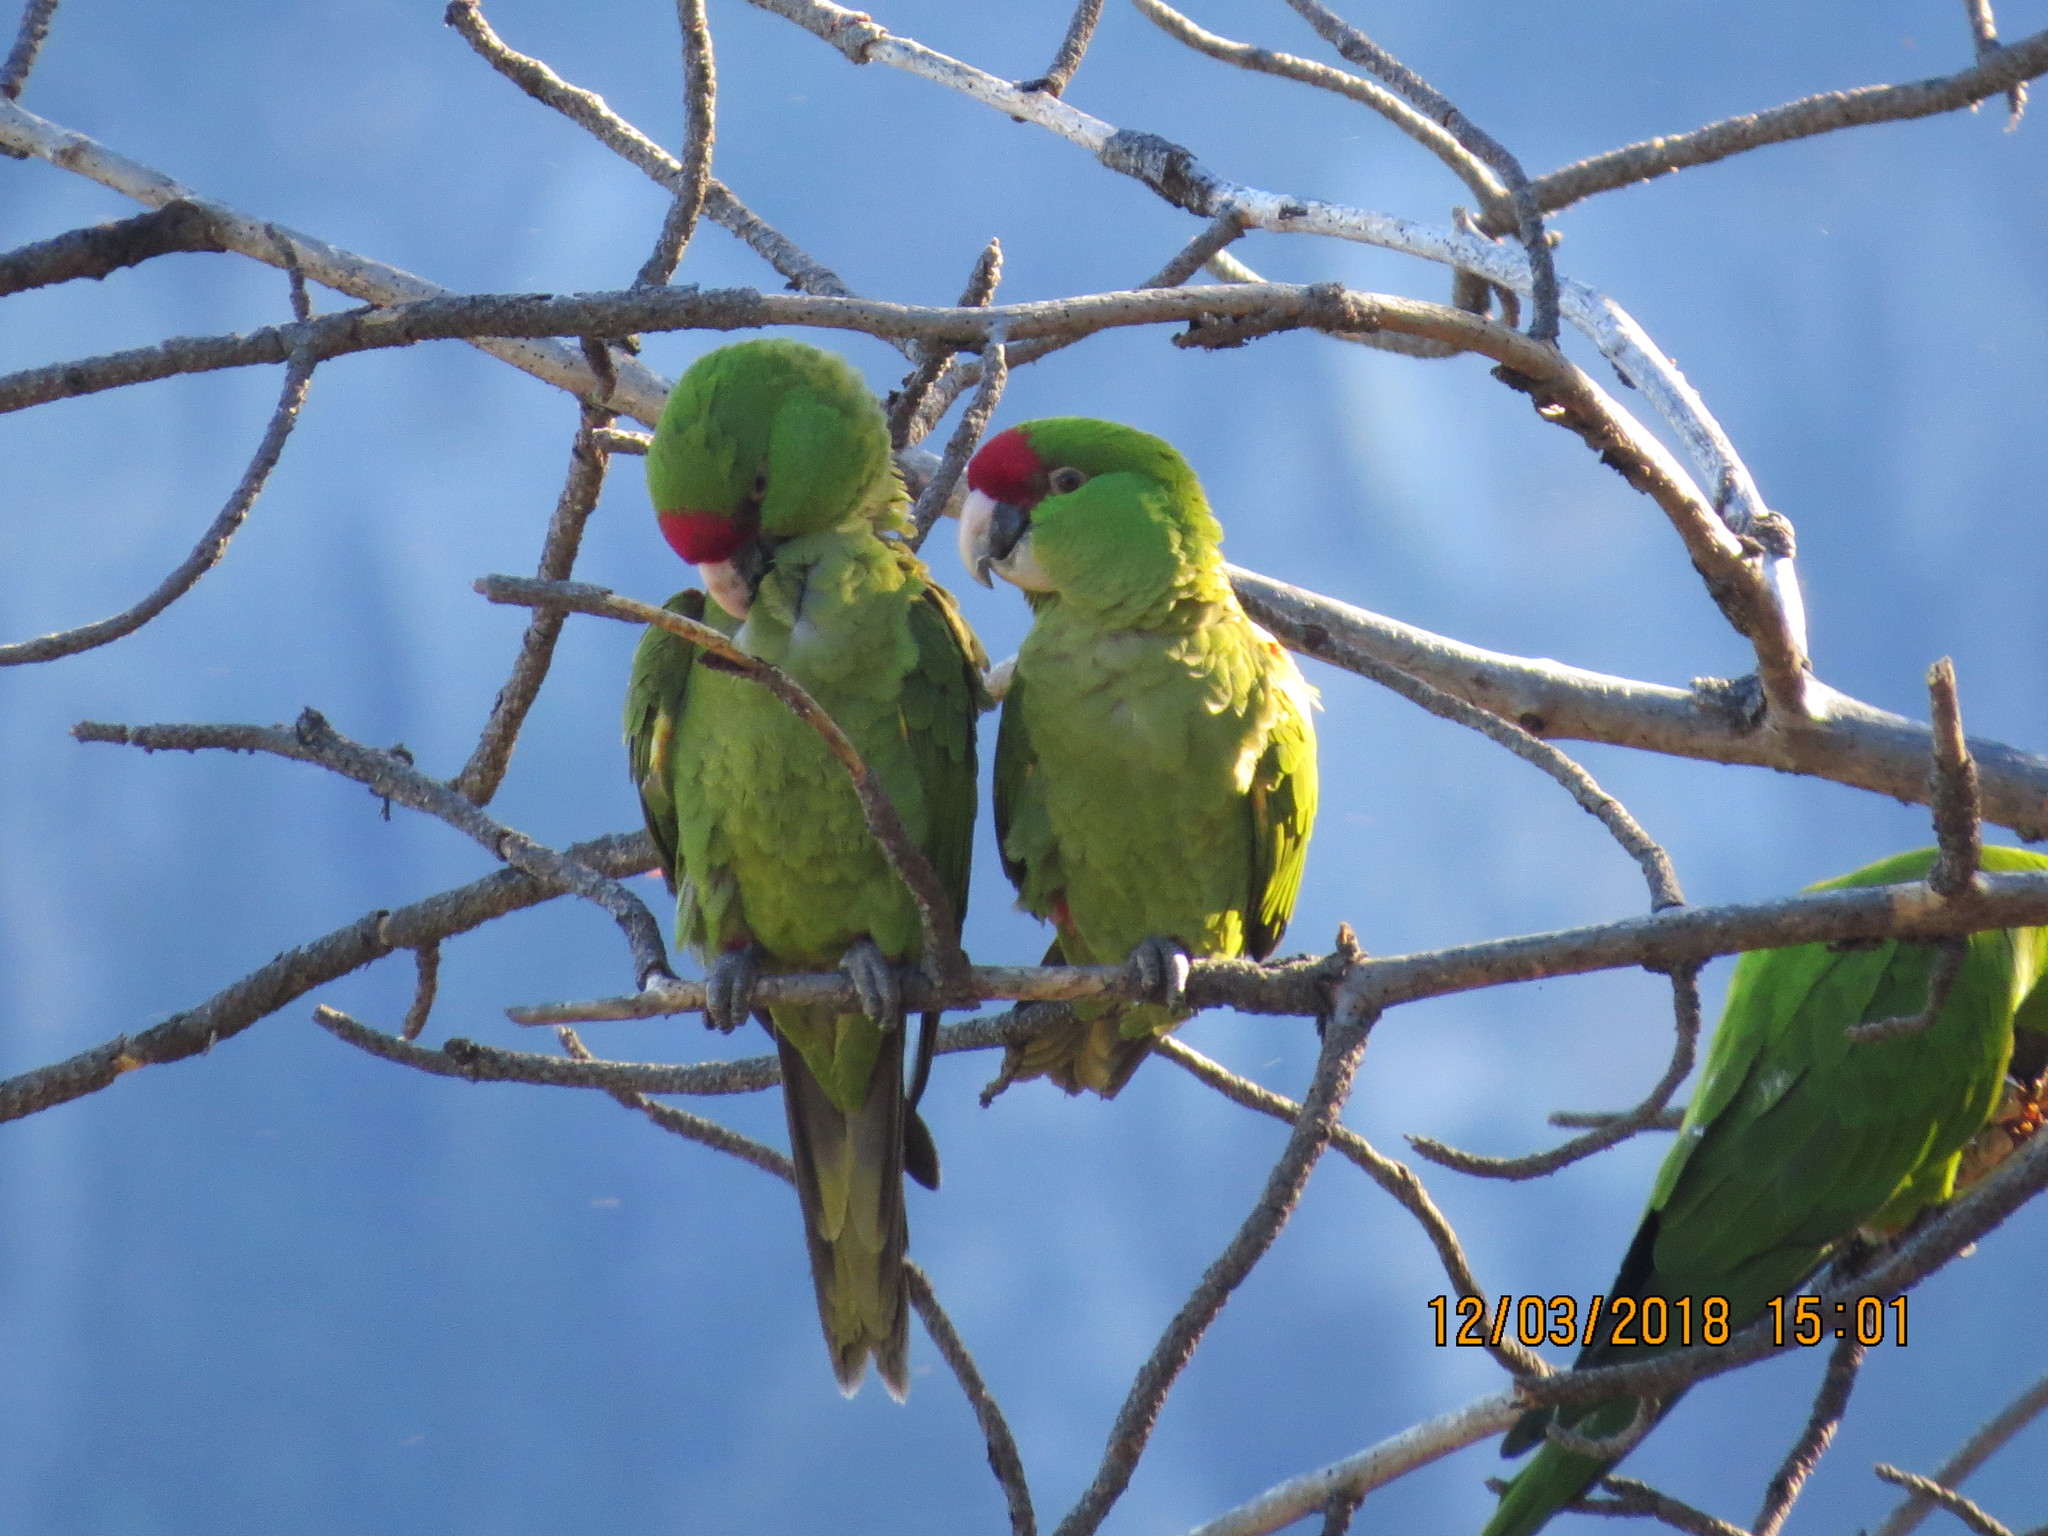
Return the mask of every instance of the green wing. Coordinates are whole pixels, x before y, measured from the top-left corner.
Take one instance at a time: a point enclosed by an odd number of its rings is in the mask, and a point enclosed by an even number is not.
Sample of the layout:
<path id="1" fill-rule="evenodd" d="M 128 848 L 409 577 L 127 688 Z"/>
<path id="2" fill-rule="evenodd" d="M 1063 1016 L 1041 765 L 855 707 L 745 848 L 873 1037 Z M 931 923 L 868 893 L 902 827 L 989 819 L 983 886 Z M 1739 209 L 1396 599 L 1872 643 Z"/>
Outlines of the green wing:
<path id="1" fill-rule="evenodd" d="M 656 626 L 647 627 L 636 650 L 624 707 L 624 732 L 632 778 L 639 794 L 645 824 L 659 855 L 662 872 L 672 895 L 676 892 L 678 834 L 670 771 L 670 751 L 676 724 L 681 719 L 698 647 Z M 663 605 L 668 611 L 702 623 L 707 598 L 701 590 L 688 589 L 673 596 Z"/>
<path id="2" fill-rule="evenodd" d="M 1010 852 L 1010 831 L 1024 813 L 1025 799 L 1034 792 L 1032 782 L 1038 770 L 1037 755 L 1030 740 L 1023 712 L 1024 678 L 1014 672 L 1001 709 L 993 790 L 995 823 L 1002 866 L 1013 887 L 1023 892 L 1029 871 L 1026 863 Z"/>
<path id="3" fill-rule="evenodd" d="M 908 745 L 925 800 L 928 820 L 924 850 L 952 900 L 956 922 L 965 918 L 977 801 L 977 716 L 992 705 L 980 680 L 987 661 L 981 645 L 960 616 L 952 596 L 926 576 L 923 595 L 909 607 L 909 626 L 917 660 L 903 682 L 901 707 Z"/>
<path id="4" fill-rule="evenodd" d="M 1248 802 L 1252 823 L 1253 870 L 1245 919 L 1245 947 L 1252 957 L 1263 961 L 1278 947 L 1295 906 L 1318 799 L 1316 748 L 1312 727 L 1293 696 L 1283 689 L 1283 707 L 1252 781 Z M 1292 666 L 1283 656 L 1280 665 Z"/>

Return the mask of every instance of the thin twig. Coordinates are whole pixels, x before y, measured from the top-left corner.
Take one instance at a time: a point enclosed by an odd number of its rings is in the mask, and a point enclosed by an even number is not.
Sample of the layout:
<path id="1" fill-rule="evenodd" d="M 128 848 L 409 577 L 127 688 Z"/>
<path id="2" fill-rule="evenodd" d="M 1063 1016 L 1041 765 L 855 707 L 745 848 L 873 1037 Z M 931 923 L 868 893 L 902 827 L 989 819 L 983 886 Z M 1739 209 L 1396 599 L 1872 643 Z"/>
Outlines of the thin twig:
<path id="1" fill-rule="evenodd" d="M 1470 120 L 1446 97 L 1357 28 L 1336 15 L 1318 0 L 1288 0 L 1289 5 L 1349 61 L 1372 72 L 1437 122 L 1463 146 L 1495 171 L 1515 212 L 1517 232 L 1528 255 L 1532 277 L 1532 315 L 1529 334 L 1538 341 L 1555 343 L 1559 329 L 1559 288 L 1547 230 L 1527 176 L 1517 158 Z"/>
<path id="2" fill-rule="evenodd" d="M 1290 1479 L 1194 1530 L 1189 1536 L 1265 1536 L 1328 1506 L 1332 1497 L 1341 1492 L 1362 1495 L 1509 1427 L 1523 1411 L 1512 1391 L 1496 1394 L 1419 1424 L 1337 1462 Z"/>
<path id="3" fill-rule="evenodd" d="M 0 64 L 0 96 L 12 101 L 19 98 L 47 35 L 58 0 L 27 0 L 15 40 L 4 62 Z"/>
<path id="4" fill-rule="evenodd" d="M 1381 1154 L 1365 1137 L 1341 1123 L 1332 1126 L 1330 1146 L 1358 1166 L 1418 1221 L 1436 1252 L 1457 1295 L 1479 1299 L 1484 1309 L 1491 1310 L 1491 1300 L 1477 1281 L 1455 1231 L 1411 1169 Z M 1163 1056 L 1242 1106 L 1292 1124 L 1302 1112 L 1298 1104 L 1230 1071 L 1174 1036 L 1165 1036 L 1154 1042 L 1153 1053 Z M 1506 1370 L 1517 1375 L 1550 1375 L 1552 1367 L 1516 1340 L 1504 1334 L 1498 1343 L 1487 1341 L 1484 1346 Z"/>
<path id="5" fill-rule="evenodd" d="M 140 628 L 186 594 L 221 558 L 262 491 L 296 422 L 317 361 L 308 354 L 294 352 L 288 360 L 285 380 L 267 428 L 232 495 L 189 554 L 150 594 L 123 612 L 89 625 L 0 646 L 0 666 L 49 661 L 105 645 Z"/>
<path id="6" fill-rule="evenodd" d="M 430 941 L 414 949 L 416 968 L 416 992 L 402 1022 L 401 1038 L 407 1041 L 416 1041 L 425 1028 L 437 995 L 440 958 L 439 941 Z"/>
<path id="7" fill-rule="evenodd" d="M 503 862 L 578 895 L 605 909 L 619 926 L 633 953 L 638 981 L 644 986 L 650 976 L 671 976 L 659 926 L 637 895 L 571 856 L 549 848 L 487 816 L 481 808 L 443 784 L 415 770 L 394 753 L 367 747 L 335 732 L 322 715 L 309 707 L 303 711 L 293 729 L 239 725 L 153 725 L 137 727 L 82 721 L 71 732 L 80 741 L 132 745 L 147 751 L 262 751 L 327 768 L 363 784 L 380 797 L 433 816 L 463 832 Z"/>
<path id="8" fill-rule="evenodd" d="M 128 219 L 81 228 L 0 255 L 0 296 L 80 278 L 97 280 L 160 255 L 178 252 L 225 252 L 230 248 L 222 242 L 210 213 L 195 203 L 180 200 Z"/>
<path id="9" fill-rule="evenodd" d="M 925 976 L 942 996 L 966 996 L 970 967 L 957 939 L 958 921 L 950 897 L 924 853 L 911 840 L 885 790 L 845 734 L 805 689 L 780 669 L 749 654 L 720 631 L 647 604 L 615 596 L 606 589 L 584 584 L 489 576 L 474 584 L 489 601 L 580 612 L 630 623 L 655 625 L 716 655 L 774 695 L 815 732 L 849 775 L 869 830 L 892 869 L 903 882 L 918 911 L 924 946 L 922 960 Z"/>
<path id="10" fill-rule="evenodd" d="M 888 403 L 888 415 L 892 447 L 898 452 L 924 439 L 943 412 L 943 408 L 927 416 L 923 411 L 933 385 L 952 362 L 952 349 L 938 346 L 919 347 L 917 365 Z M 1000 240 L 992 237 L 976 260 L 959 301 L 962 307 L 985 307 L 990 303 L 1000 281 L 1003 261 Z"/>
<path id="11" fill-rule="evenodd" d="M 973 399 L 950 437 L 939 469 L 918 499 L 913 511 L 912 548 L 921 547 L 931 528 L 951 502 L 968 463 L 999 404 L 1008 375 L 1006 343 L 999 332 L 992 335 L 982 352 L 981 376 Z"/>
<path id="12" fill-rule="evenodd" d="M 1693 1069 L 1701 1023 L 1701 1002 L 1698 984 L 1699 964 L 1676 965 L 1672 970 L 1675 1037 L 1672 1056 L 1665 1072 L 1646 1098 L 1632 1110 L 1607 1118 L 1583 1134 L 1547 1151 L 1510 1159 L 1470 1153 L 1421 1136 L 1407 1137 L 1417 1154 L 1437 1164 L 1472 1175 L 1512 1181 L 1544 1176 L 1659 1125 L 1673 1093 Z"/>
<path id="13" fill-rule="evenodd" d="M 1813 95 L 1757 113 L 1721 120 L 1688 132 L 1643 141 L 1597 155 L 1539 177 L 1531 186 L 1538 204 L 1551 213 L 1595 195 L 1736 155 L 1756 148 L 1845 129 L 1948 113 L 1967 108 L 2048 72 L 2048 29 L 1982 57 L 1977 65 L 1952 75 L 1897 85 L 1877 85 Z M 1489 219 L 1484 222 L 1490 233 L 1505 233 L 1513 224 Z"/>
<path id="14" fill-rule="evenodd" d="M 1363 1494 L 1349 1489 L 1334 1492 L 1324 1506 L 1321 1536 L 1347 1536 L 1355 1516 L 1363 1501 Z"/>
<path id="15" fill-rule="evenodd" d="M 566 615 L 560 608 L 535 608 L 524 634 L 511 675 L 499 691 L 488 720 L 466 765 L 450 782 L 451 787 L 480 806 L 489 804 L 501 784 L 521 729 L 549 669 Z M 585 407 L 571 448 L 569 468 L 546 534 L 536 574 L 540 580 L 565 581 L 572 573 L 584 528 L 601 495 L 609 464 L 608 450 L 600 437 L 613 419 L 609 413 Z"/>
<path id="16" fill-rule="evenodd" d="M 662 1129 L 733 1156 L 792 1185 L 795 1177 L 790 1159 L 774 1149 L 707 1118 L 651 1099 L 641 1092 L 614 1089 L 612 1097 L 624 1107 L 640 1113 Z M 599 1063 L 572 1029 L 565 1026 L 557 1030 L 558 1038 L 568 1056 L 577 1063 Z M 316 1020 L 332 1030 L 335 1024 L 319 1016 L 334 1011 L 316 1008 Z"/>
<path id="17" fill-rule="evenodd" d="M 954 1373 L 984 1434 L 989 1465 L 1004 1493 L 1013 1536 L 1036 1536 L 1036 1519 L 1019 1451 L 1006 1421 L 963 1340 L 939 1304 L 927 1276 L 913 1261 L 904 1261 L 903 1272 L 910 1299 L 933 1342 Z"/>
<path id="18" fill-rule="evenodd" d="M 1933 1475 L 1932 1482 L 1951 1488 L 1958 1486 L 2013 1437 L 2048 1409 L 2048 1375 L 2044 1375 L 1997 1415 L 1985 1424 Z M 1904 1500 L 1875 1531 L 1872 1536 L 1909 1536 L 1935 1507 L 1934 1499 L 1917 1493 Z"/>
<path id="19" fill-rule="evenodd" d="M 1570 1511 L 1610 1516 L 1652 1518 L 1694 1536 L 1751 1536 L 1739 1528 L 1673 1498 L 1640 1481 L 1611 1475 L 1600 1482 L 1599 1487 L 1612 1497 L 1605 1499 L 1586 1498 L 1565 1506 Z"/>
<path id="20" fill-rule="evenodd" d="M 1546 1118 L 1547 1123 L 1555 1127 L 1569 1129 L 1595 1129 L 1610 1125 L 1631 1115 L 1634 1111 L 1576 1111 L 1561 1110 L 1551 1112 Z M 1685 1111 L 1682 1106 L 1668 1106 L 1649 1121 L 1644 1130 L 1669 1132 L 1678 1130 L 1682 1124 Z"/>
<path id="21" fill-rule="evenodd" d="M 474 929 L 498 917 L 567 894 L 568 885 L 514 869 L 503 869 L 470 883 L 388 912 L 379 910 L 307 944 L 288 950 L 203 1002 L 133 1036 L 121 1035 L 67 1058 L 0 1081 L 0 1122 L 20 1118 L 104 1089 L 121 1076 L 140 1067 L 171 1063 L 204 1053 L 314 989 L 406 947 L 415 949 Z M 618 878 L 654 868 L 656 855 L 644 831 L 576 844 L 566 852 L 581 865 Z"/>
<path id="22" fill-rule="evenodd" d="M 1208 1328 L 1236 1288 L 1268 1250 L 1291 1215 L 1339 1117 L 1351 1087 L 1375 1015 L 1348 1010 L 1327 1020 L 1319 1062 L 1293 1131 L 1258 1200 L 1240 1228 L 1173 1319 L 1136 1376 L 1111 1431 L 1100 1468 L 1090 1485 L 1059 1525 L 1054 1536 L 1091 1536 L 1127 1487 L 1170 1390 Z"/>
<path id="23" fill-rule="evenodd" d="M 1973 37 L 1977 58 L 1982 61 L 1999 52 L 1997 26 L 1989 0 L 1965 0 L 1965 6 Z M 2010 132 L 2017 130 L 2025 109 L 2027 93 L 2025 84 L 2015 84 L 2007 91 L 2008 115 L 2006 130 Z"/>
<path id="24" fill-rule="evenodd" d="M 1659 1405 L 1653 1398 L 1637 1398 L 1631 1420 L 1626 1426 L 1610 1435 L 1596 1437 L 1581 1434 L 1554 1419 L 1544 1427 L 1544 1439 L 1571 1454 L 1610 1463 L 1621 1460 L 1655 1427 L 1660 1417 Z"/>
<path id="25" fill-rule="evenodd" d="M 681 184 L 666 215 L 658 242 L 636 277 L 634 286 L 661 286 L 670 281 L 693 234 L 712 182 L 711 163 L 716 121 L 716 77 L 714 55 L 703 0 L 675 0 L 683 45 L 686 135 L 679 166 Z"/>
<path id="26" fill-rule="evenodd" d="M 1878 1463 L 1872 1468 L 1877 1477 L 1927 1499 L 1953 1514 L 1979 1536 L 2014 1536 L 2011 1531 L 1968 1498 L 1934 1480 L 1905 1471 L 1885 1463 Z"/>
<path id="27" fill-rule="evenodd" d="M 1052 64 L 1042 77 L 1019 83 L 1019 89 L 1059 97 L 1081 64 L 1100 18 L 1103 0 L 1079 0 Z"/>
<path id="28" fill-rule="evenodd" d="M 1935 1025 L 1968 959 L 1968 942 L 1958 938 L 1949 938 L 1936 943 L 1933 963 L 1930 969 L 1926 1004 L 1918 1014 L 1883 1019 L 1847 1026 L 1843 1032 L 1853 1043 L 1868 1044 L 1924 1033 Z"/>
<path id="29" fill-rule="evenodd" d="M 1835 1345 L 1806 1426 L 1767 1485 L 1760 1510 L 1752 1526 L 1752 1536 L 1777 1536 L 1804 1484 L 1831 1443 L 1845 1411 L 1867 1348 L 1852 1336 L 1845 1336 Z"/>
<path id="30" fill-rule="evenodd" d="M 566 116 L 679 197 L 689 185 L 683 164 L 610 109 L 601 96 L 567 83 L 543 62 L 512 50 L 494 32 L 475 0 L 451 0 L 444 17 L 489 64 L 535 99 Z M 732 233 L 765 259 L 796 289 L 807 294 L 844 297 L 852 294 L 841 278 L 757 216 L 715 178 L 709 178 L 703 196 L 702 213 Z"/>
<path id="31" fill-rule="evenodd" d="M 1970 754 L 1964 733 L 1952 660 L 1944 657 L 1929 670 L 1928 681 L 1934 750 L 1929 799 L 1940 852 L 1929 878 L 1930 887 L 1946 899 L 1957 899 L 1971 890 L 1981 863 L 1980 797 L 1977 767 Z"/>
<path id="32" fill-rule="evenodd" d="M 1465 183 L 1483 207 L 1513 224 L 1512 201 L 1497 174 L 1442 125 L 1376 81 L 1291 55 L 1223 38 L 1203 28 L 1161 0 L 1134 0 L 1137 10 L 1177 40 L 1206 55 L 1241 68 L 1273 75 L 1341 94 L 1376 111 L 1413 140 L 1430 150 Z"/>

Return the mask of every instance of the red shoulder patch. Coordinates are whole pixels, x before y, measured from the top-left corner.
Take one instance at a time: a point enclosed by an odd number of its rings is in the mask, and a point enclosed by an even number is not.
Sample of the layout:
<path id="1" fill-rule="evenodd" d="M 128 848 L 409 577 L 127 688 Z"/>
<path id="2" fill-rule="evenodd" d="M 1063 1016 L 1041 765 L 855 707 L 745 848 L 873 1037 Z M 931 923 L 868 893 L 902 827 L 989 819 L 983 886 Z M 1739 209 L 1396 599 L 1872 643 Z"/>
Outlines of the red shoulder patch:
<path id="1" fill-rule="evenodd" d="M 1027 507 L 1038 498 L 1034 494 L 1037 478 L 1043 471 L 1042 462 L 1019 428 L 1011 428 L 986 441 L 967 467 L 969 489 L 985 494 L 995 501 Z"/>

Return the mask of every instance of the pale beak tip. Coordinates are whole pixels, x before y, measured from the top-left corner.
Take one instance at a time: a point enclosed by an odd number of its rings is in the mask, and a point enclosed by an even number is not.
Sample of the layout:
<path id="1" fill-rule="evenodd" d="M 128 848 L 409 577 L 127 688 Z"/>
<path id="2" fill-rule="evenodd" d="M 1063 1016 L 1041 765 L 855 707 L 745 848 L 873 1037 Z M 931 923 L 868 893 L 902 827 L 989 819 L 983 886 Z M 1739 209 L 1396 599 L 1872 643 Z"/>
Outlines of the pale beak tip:
<path id="1" fill-rule="evenodd" d="M 984 556 L 974 560 L 972 571 L 973 580 L 987 589 L 993 589 L 993 583 L 989 574 L 993 562 L 990 557 Z"/>

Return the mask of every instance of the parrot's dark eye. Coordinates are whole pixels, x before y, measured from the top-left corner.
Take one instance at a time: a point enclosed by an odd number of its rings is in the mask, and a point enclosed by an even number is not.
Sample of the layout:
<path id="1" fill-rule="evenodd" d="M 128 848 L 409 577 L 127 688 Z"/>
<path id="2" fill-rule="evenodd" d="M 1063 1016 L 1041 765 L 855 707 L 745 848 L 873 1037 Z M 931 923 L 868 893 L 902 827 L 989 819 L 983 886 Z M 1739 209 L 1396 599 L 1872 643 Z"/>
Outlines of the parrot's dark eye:
<path id="1" fill-rule="evenodd" d="M 1070 467 L 1063 467 L 1052 470 L 1048 482 L 1051 493 L 1065 495 L 1077 490 L 1086 483 L 1089 477 L 1078 469 Z"/>

